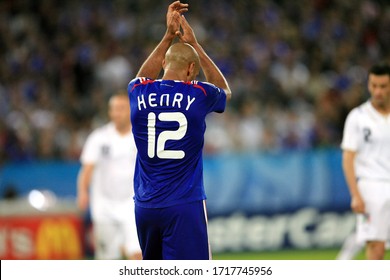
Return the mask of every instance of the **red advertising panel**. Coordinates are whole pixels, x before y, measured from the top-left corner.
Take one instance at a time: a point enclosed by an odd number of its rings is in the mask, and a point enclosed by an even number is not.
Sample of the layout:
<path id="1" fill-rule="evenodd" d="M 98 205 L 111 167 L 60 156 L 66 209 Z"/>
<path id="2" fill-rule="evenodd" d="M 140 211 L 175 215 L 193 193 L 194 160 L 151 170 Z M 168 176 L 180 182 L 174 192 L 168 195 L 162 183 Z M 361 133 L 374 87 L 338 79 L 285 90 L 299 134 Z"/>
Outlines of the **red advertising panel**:
<path id="1" fill-rule="evenodd" d="M 0 259 L 66 259 L 81 259 L 84 257 L 83 246 L 83 224 L 81 219 L 77 215 L 71 214 L 51 214 L 49 215 L 36 215 L 30 216 L 26 215 L 10 216 L 0 216 Z"/>

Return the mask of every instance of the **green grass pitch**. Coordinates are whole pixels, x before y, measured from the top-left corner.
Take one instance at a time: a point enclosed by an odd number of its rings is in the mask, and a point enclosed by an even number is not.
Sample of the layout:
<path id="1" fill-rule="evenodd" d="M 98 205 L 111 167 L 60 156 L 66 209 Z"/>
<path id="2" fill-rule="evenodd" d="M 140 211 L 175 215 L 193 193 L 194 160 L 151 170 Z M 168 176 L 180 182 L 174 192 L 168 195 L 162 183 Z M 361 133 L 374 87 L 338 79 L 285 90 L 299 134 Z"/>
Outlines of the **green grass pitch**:
<path id="1" fill-rule="evenodd" d="M 338 253 L 340 249 L 321 249 L 299 250 L 294 250 L 289 250 L 268 251 L 254 252 L 247 252 L 217 253 L 213 254 L 213 259 L 216 260 L 335 260 Z M 354 259 L 359 260 L 364 260 L 364 252 L 362 252 Z M 390 260 L 390 251 L 387 251 L 385 258 L 386 260 Z"/>

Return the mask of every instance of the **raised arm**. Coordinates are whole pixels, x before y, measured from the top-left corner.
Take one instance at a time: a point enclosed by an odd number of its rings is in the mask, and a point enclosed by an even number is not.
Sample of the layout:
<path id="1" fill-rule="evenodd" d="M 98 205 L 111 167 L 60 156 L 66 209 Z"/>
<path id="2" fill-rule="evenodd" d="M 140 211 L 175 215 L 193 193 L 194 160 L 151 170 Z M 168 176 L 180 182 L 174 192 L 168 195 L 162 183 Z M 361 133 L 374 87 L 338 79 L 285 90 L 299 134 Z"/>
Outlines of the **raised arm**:
<path id="1" fill-rule="evenodd" d="M 165 56 L 166 52 L 172 43 L 172 42 L 176 36 L 176 32 L 180 29 L 180 15 L 188 10 L 188 4 L 180 3 L 180 1 L 176 1 L 169 5 L 166 17 L 167 25 L 167 29 L 161 41 L 152 52 L 142 65 L 138 72 L 136 76 L 139 77 L 147 77 L 153 79 L 157 78 L 162 68 L 162 62 Z"/>
<path id="2" fill-rule="evenodd" d="M 184 16 L 182 14 L 180 23 L 183 31 L 183 33 L 177 30 L 176 35 L 179 37 L 180 41 L 187 43 L 193 46 L 199 55 L 201 67 L 204 74 L 207 82 L 211 83 L 220 88 L 224 89 L 227 96 L 228 101 L 231 97 L 231 91 L 226 79 L 223 74 L 217 66 L 207 54 L 200 44 L 198 42 L 195 35 L 193 30 Z"/>

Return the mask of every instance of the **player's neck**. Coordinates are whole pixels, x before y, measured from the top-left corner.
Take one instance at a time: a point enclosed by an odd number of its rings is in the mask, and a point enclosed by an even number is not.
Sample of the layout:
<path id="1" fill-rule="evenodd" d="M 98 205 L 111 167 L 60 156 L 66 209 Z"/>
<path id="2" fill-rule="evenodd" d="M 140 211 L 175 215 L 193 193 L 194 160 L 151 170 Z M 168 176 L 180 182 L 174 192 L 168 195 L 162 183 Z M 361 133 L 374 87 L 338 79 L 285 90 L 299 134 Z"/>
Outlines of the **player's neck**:
<path id="1" fill-rule="evenodd" d="M 120 135 L 125 135 L 131 131 L 131 125 L 127 125 L 119 126 L 121 125 L 116 125 L 115 127 L 117 131 Z"/>
<path id="2" fill-rule="evenodd" d="M 175 80 L 184 81 L 186 80 L 186 76 L 177 71 L 172 70 L 170 69 L 166 69 L 162 78 L 164 80 Z"/>
<path id="3" fill-rule="evenodd" d="M 390 114 L 390 104 L 389 104 L 386 106 L 381 106 L 377 104 L 376 104 L 373 102 L 371 102 L 372 105 L 376 111 L 382 115 L 387 116 Z"/>

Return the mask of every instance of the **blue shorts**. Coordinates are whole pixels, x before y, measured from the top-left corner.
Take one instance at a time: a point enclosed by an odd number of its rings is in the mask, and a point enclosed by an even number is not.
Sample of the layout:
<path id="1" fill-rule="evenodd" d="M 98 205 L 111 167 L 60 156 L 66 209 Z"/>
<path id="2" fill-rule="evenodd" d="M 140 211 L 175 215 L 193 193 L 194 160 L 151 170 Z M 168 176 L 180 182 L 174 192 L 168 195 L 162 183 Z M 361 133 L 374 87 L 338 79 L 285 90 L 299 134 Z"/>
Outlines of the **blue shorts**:
<path id="1" fill-rule="evenodd" d="M 145 260 L 210 260 L 210 255 L 207 228 L 207 222 L 204 203 L 203 201 L 197 201 L 188 204 L 184 204 L 163 208 L 145 208 L 135 205 L 135 212 L 138 235 L 144 261 Z"/>

